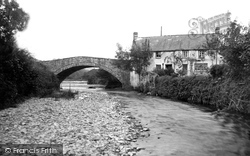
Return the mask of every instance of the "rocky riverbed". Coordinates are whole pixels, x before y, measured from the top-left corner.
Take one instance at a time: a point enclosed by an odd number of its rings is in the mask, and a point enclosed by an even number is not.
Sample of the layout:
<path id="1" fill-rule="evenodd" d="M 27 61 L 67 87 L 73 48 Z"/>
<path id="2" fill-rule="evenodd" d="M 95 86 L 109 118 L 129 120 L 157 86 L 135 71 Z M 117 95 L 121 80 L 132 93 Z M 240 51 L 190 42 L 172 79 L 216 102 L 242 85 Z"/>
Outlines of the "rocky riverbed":
<path id="1" fill-rule="evenodd" d="M 140 137 L 149 137 L 149 129 L 141 125 L 139 121 L 134 118 L 130 113 L 123 112 L 123 104 L 115 97 L 103 92 L 80 92 L 74 99 L 66 100 L 68 99 L 42 98 L 33 98 L 28 100 L 23 103 L 19 104 L 17 108 L 10 108 L 0 111 L 0 144 L 4 144 L 8 143 L 15 144 L 63 144 L 63 151 L 64 155 L 94 156 L 103 155 L 109 156 L 116 155 L 121 155 L 125 156 L 130 155 L 134 155 L 138 152 L 145 149 L 132 146 L 131 142 L 135 142 Z"/>

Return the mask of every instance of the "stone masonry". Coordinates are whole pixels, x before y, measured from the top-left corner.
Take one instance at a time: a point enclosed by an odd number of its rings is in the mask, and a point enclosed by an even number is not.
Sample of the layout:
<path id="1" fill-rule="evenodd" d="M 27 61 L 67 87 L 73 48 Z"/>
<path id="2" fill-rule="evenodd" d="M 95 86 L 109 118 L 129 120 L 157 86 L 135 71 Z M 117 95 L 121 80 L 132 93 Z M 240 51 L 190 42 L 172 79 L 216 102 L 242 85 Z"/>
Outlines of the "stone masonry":
<path id="1" fill-rule="evenodd" d="M 113 66 L 114 59 L 101 58 L 91 57 L 80 56 L 78 57 L 73 57 L 60 59 L 45 61 L 40 61 L 49 68 L 52 72 L 56 74 L 60 81 L 61 82 L 68 76 L 73 73 L 81 69 L 91 67 L 98 67 L 108 72 L 117 78 L 122 84 L 122 88 L 126 89 L 130 87 L 130 74 L 128 71 L 124 71 L 120 69 L 118 69 L 114 64 Z"/>

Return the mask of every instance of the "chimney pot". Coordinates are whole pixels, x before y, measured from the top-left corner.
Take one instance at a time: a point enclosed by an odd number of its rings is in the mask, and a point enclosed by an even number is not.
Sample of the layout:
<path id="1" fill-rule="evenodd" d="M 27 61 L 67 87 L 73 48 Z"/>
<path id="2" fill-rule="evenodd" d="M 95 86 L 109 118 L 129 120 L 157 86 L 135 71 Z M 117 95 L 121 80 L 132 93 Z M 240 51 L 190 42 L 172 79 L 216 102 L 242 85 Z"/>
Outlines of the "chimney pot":
<path id="1" fill-rule="evenodd" d="M 138 32 L 134 32 L 133 35 L 133 40 L 136 40 L 138 36 Z"/>

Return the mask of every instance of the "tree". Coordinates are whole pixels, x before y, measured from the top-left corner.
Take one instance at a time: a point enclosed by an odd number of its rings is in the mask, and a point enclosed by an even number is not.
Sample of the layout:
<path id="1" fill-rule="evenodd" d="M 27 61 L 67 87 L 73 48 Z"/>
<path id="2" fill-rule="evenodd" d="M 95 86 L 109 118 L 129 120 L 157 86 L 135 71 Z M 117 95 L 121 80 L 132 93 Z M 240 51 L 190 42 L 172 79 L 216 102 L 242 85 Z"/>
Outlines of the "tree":
<path id="1" fill-rule="evenodd" d="M 116 52 L 116 56 L 114 57 L 118 59 L 114 62 L 114 65 L 121 69 L 126 70 L 132 71 L 133 67 L 132 69 L 131 61 L 132 61 L 130 56 L 130 52 L 127 51 L 123 49 L 123 48 L 118 42 L 117 45 L 118 50 Z"/>
<path id="2" fill-rule="evenodd" d="M 17 31 L 24 31 L 27 26 L 29 19 L 29 15 L 22 10 L 22 8 L 20 8 L 18 3 L 14 0 L 8 1 L 10 0 L 0 0 L 0 45 L 4 45 L 8 43 L 13 43 L 14 41 L 14 35 L 15 35 Z"/>
<path id="3" fill-rule="evenodd" d="M 149 40 L 146 39 L 146 40 L 140 43 L 135 43 L 130 50 L 131 51 L 124 51 L 121 45 L 119 44 L 117 44 L 118 50 L 115 57 L 117 58 L 117 61 L 115 61 L 115 65 L 119 68 L 124 69 L 122 70 L 136 71 L 139 75 L 143 72 L 142 71 L 146 69 L 146 67 L 151 63 L 149 62 L 153 55 L 153 54 L 150 49 L 150 45 Z"/>
<path id="4" fill-rule="evenodd" d="M 42 96 L 47 94 L 58 88 L 59 84 L 57 79 L 55 75 L 51 72 L 44 66 L 31 56 L 29 52 L 25 50 L 18 48 L 15 41 L 15 35 L 17 31 L 23 31 L 27 27 L 29 16 L 19 7 L 18 3 L 14 0 L 0 0 L 0 87 L 0 109 L 10 106 L 21 100 L 25 97 L 32 95 Z"/>
<path id="5" fill-rule="evenodd" d="M 211 37 L 207 38 L 207 42 L 205 46 L 210 50 L 218 50 L 218 53 L 223 57 L 223 61 L 229 66 L 229 70 L 228 75 L 229 76 L 235 79 L 244 79 L 244 77 L 248 77 L 250 74 L 250 33 L 249 28 L 241 25 L 236 22 L 238 21 L 233 21 L 235 22 L 231 22 L 230 26 L 225 34 L 211 35 Z"/>
<path id="6" fill-rule="evenodd" d="M 134 70 L 139 74 L 144 70 L 146 70 L 146 67 L 151 64 L 150 63 L 149 60 L 152 58 L 153 54 L 150 49 L 150 44 L 149 40 L 146 39 L 145 41 L 140 44 L 135 44 L 134 47 L 133 45 L 130 53 L 131 61 L 132 59 L 131 64 Z"/>

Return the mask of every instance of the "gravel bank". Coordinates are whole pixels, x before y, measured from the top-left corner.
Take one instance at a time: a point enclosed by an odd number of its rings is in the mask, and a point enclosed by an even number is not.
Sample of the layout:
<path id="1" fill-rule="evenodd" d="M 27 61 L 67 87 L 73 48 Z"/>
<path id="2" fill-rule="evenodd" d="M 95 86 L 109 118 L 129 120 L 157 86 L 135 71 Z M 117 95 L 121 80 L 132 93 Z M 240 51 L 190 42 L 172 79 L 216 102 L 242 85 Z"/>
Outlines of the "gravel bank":
<path id="1" fill-rule="evenodd" d="M 135 142 L 137 138 L 141 136 L 141 132 L 149 130 L 142 127 L 139 121 L 138 121 L 128 113 L 122 112 L 122 103 L 115 97 L 105 93 L 97 92 L 93 93 L 89 92 L 85 93 L 81 92 L 74 99 L 68 100 L 64 99 L 44 98 L 41 99 L 33 98 L 21 104 L 16 108 L 11 108 L 0 111 L 0 144 L 12 143 L 15 144 L 63 144 L 63 148 L 64 155 L 77 155 L 81 156 L 92 155 L 105 155 L 109 156 L 116 155 L 134 155 L 142 149 L 131 146 L 131 142 Z"/>

